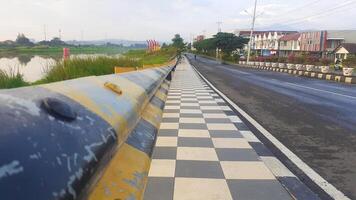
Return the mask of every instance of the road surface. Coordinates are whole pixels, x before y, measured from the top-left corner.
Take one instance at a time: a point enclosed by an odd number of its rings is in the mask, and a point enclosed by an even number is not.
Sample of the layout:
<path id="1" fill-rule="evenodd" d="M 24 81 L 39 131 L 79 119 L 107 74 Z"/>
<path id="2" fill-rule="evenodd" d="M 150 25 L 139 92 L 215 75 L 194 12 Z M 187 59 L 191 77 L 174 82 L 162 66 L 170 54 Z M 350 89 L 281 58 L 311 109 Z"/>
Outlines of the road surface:
<path id="1" fill-rule="evenodd" d="M 190 62 L 216 87 L 231 99 L 305 162 L 323 177 L 346 195 L 352 199 L 356 199 L 356 85 L 349 85 L 296 76 L 284 73 L 242 68 L 230 65 L 223 65 L 215 61 L 198 56 L 196 60 L 189 54 Z"/>

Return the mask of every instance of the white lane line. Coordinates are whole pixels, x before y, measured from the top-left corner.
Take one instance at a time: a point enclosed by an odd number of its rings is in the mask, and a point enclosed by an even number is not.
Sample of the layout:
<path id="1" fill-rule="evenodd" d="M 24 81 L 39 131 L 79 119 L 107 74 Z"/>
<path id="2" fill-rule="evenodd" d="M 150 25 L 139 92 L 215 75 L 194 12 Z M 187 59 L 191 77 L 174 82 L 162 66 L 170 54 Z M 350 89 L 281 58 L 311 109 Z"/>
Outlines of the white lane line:
<path id="1" fill-rule="evenodd" d="M 340 191 L 322 177 L 310 167 L 305 163 L 296 155 L 285 146 L 277 139 L 250 116 L 220 91 L 211 84 L 199 71 L 194 68 L 197 73 L 205 80 L 210 87 L 214 90 L 243 116 L 258 130 L 271 142 L 286 156 L 302 171 L 316 184 L 326 192 L 330 196 L 336 200 L 352 200 L 346 196 Z"/>
<path id="2" fill-rule="evenodd" d="M 325 90 L 318 89 L 310 87 L 297 84 L 286 82 L 284 82 L 285 84 L 292 85 L 297 87 L 304 88 L 317 91 L 327 93 L 336 95 L 348 98 L 355 99 L 356 99 L 356 97 L 342 94 L 329 91 Z"/>

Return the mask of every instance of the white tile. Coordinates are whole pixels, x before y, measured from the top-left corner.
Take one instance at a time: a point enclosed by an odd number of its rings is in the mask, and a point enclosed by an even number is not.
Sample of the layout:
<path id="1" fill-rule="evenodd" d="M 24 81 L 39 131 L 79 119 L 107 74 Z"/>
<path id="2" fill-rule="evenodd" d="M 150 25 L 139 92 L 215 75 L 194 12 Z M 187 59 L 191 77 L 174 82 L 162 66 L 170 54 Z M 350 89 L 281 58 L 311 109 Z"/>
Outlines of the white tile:
<path id="1" fill-rule="evenodd" d="M 250 131 L 240 131 L 240 132 L 243 136 L 248 142 L 260 142 L 260 140 Z"/>
<path id="2" fill-rule="evenodd" d="M 199 106 L 199 103 L 182 103 L 179 105 L 184 106 Z"/>
<path id="3" fill-rule="evenodd" d="M 221 109 L 225 111 L 232 111 L 230 107 L 226 106 L 220 106 L 220 110 Z"/>
<path id="4" fill-rule="evenodd" d="M 280 177 L 295 177 L 295 176 L 289 169 L 285 167 L 285 165 L 280 162 L 276 157 L 268 156 L 262 156 L 260 157 L 262 160 L 266 165 L 272 172 L 275 176 Z"/>
<path id="5" fill-rule="evenodd" d="M 237 179 L 258 180 L 274 180 L 275 178 L 274 176 L 264 164 L 263 162 L 259 161 L 255 162 L 249 161 L 221 161 L 220 163 L 224 173 L 226 179 Z"/>
<path id="6" fill-rule="evenodd" d="M 180 118 L 179 121 L 179 123 L 191 123 L 198 124 L 196 123 L 201 124 L 205 124 L 205 122 L 204 118 Z"/>
<path id="7" fill-rule="evenodd" d="M 222 109 L 218 106 L 200 106 L 200 109 L 203 110 L 220 110 Z"/>
<path id="8" fill-rule="evenodd" d="M 176 162 L 175 160 L 157 159 L 153 159 L 151 162 L 151 164 L 149 172 L 149 177 L 174 177 L 175 175 L 175 170 Z"/>
<path id="9" fill-rule="evenodd" d="M 207 130 L 191 129 L 179 129 L 178 134 L 179 137 L 185 137 L 202 138 L 209 138 L 210 136 L 209 131 Z"/>
<path id="10" fill-rule="evenodd" d="M 180 113 L 189 114 L 200 114 L 203 112 L 201 110 L 195 109 L 182 109 L 181 108 Z"/>
<path id="11" fill-rule="evenodd" d="M 226 119 L 229 117 L 225 114 L 223 113 L 222 113 L 203 113 L 203 117 L 206 118 L 216 118 L 223 119 L 221 118 Z"/>
<path id="12" fill-rule="evenodd" d="M 179 116 L 179 113 L 163 113 L 163 118 L 179 118 L 180 114 Z"/>
<path id="13" fill-rule="evenodd" d="M 163 147 L 177 147 L 177 137 L 158 137 L 156 142 L 156 146 Z"/>
<path id="14" fill-rule="evenodd" d="M 242 121 L 239 117 L 235 116 L 228 116 L 233 123 L 241 123 Z"/>
<path id="15" fill-rule="evenodd" d="M 180 109 L 180 106 L 171 106 L 167 105 L 163 108 L 166 110 L 176 110 Z"/>
<path id="16" fill-rule="evenodd" d="M 237 129 L 234 124 L 222 123 L 208 123 L 207 126 L 209 130 L 237 130 Z"/>
<path id="17" fill-rule="evenodd" d="M 191 147 L 178 147 L 177 152 L 177 160 L 191 160 L 210 161 L 218 161 L 218 158 L 214 148 L 209 148 Z"/>
<path id="18" fill-rule="evenodd" d="M 166 123 L 164 122 L 160 124 L 160 129 L 178 129 L 179 128 L 179 124 L 177 123 Z"/>

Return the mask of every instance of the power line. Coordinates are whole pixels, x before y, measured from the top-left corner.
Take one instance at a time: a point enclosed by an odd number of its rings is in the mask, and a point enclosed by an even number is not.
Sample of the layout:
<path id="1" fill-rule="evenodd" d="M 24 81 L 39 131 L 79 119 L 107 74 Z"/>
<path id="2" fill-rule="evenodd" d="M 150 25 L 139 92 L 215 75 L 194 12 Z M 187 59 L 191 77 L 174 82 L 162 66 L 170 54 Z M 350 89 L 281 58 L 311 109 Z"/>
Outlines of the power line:
<path id="1" fill-rule="evenodd" d="M 280 14 L 290 14 L 292 12 L 296 11 L 300 11 L 302 9 L 310 6 L 321 1 L 322 0 L 318 0 L 311 2 L 303 5 L 299 7 L 288 10 Z"/>
<path id="2" fill-rule="evenodd" d="M 305 20 L 308 20 L 312 18 L 324 16 L 322 15 L 330 15 L 330 11 L 333 11 L 332 15 L 333 14 L 336 12 L 343 11 L 339 9 L 342 9 L 347 6 L 348 6 L 353 3 L 355 3 L 356 0 L 352 0 L 350 1 L 346 1 L 344 2 L 340 5 L 333 8 L 327 9 L 320 12 L 316 14 L 305 17 L 293 19 L 292 20 L 288 20 L 276 22 L 284 25 L 293 25 L 301 23 L 305 23 Z"/>
<path id="3" fill-rule="evenodd" d="M 347 7 L 348 6 L 351 4 L 356 2 L 356 0 L 353 0 L 348 2 L 343 5 L 338 6 L 334 8 L 328 9 L 318 13 L 318 14 L 307 16 L 309 17 L 304 17 L 299 19 L 295 19 L 291 21 L 286 21 L 285 25 L 293 25 L 301 23 L 303 23 L 307 20 L 313 19 L 313 18 L 326 16 L 332 14 L 335 14 L 337 12 L 344 11 L 350 8 L 351 7 Z M 330 11 L 334 11 L 331 13 L 330 12 Z M 346 7 L 348 8 L 344 9 Z"/>

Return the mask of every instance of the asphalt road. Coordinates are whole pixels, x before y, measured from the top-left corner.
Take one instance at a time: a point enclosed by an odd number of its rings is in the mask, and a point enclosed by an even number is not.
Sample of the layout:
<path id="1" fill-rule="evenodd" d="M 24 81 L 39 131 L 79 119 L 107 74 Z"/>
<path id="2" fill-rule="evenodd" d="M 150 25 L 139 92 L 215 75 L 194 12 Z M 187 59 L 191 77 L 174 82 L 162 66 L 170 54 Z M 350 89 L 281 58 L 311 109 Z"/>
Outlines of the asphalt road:
<path id="1" fill-rule="evenodd" d="M 324 178 L 352 199 L 356 199 L 356 85 L 350 85 L 290 75 L 283 73 L 243 68 L 230 65 L 223 65 L 213 60 L 199 57 L 195 61 L 192 56 L 188 56 L 192 64 L 216 87 L 243 109 L 292 151 Z"/>

